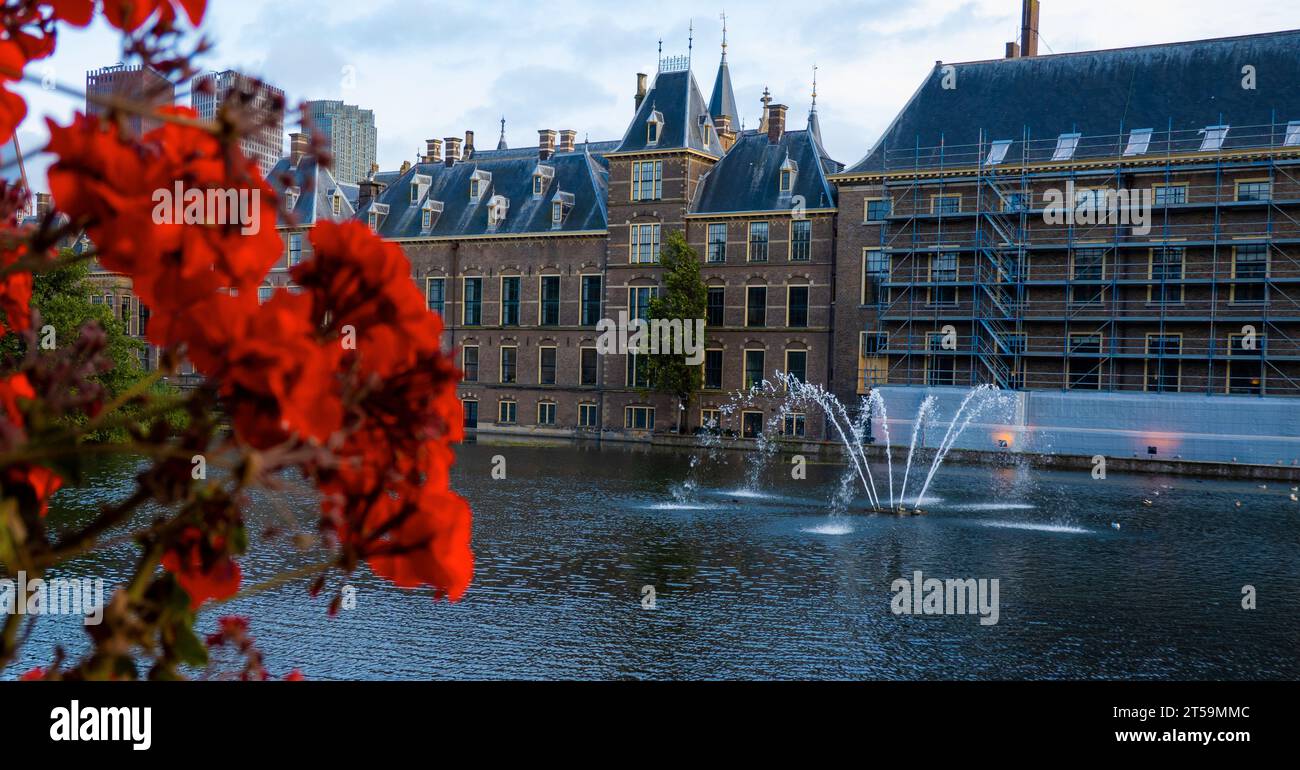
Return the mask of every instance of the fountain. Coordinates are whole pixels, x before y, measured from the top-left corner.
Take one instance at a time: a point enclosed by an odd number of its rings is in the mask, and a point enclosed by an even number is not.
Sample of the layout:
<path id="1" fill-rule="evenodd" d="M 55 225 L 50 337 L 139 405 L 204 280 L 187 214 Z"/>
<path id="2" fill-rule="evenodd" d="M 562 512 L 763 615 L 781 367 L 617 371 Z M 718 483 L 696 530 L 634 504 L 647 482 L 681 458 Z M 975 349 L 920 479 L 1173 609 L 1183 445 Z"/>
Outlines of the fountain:
<path id="1" fill-rule="evenodd" d="M 933 416 L 937 400 L 934 395 L 927 395 L 918 409 L 903 469 L 901 485 L 895 495 L 893 450 L 884 398 L 879 390 L 874 390 L 861 402 L 858 417 L 855 421 L 841 402 L 821 385 L 801 382 L 797 377 L 776 371 L 773 382 L 766 380 L 753 386 L 749 392 L 738 394 L 722 411 L 729 414 L 744 406 L 750 406 L 761 399 L 779 400 L 781 407 L 778 415 L 772 422 L 779 423 L 785 414 L 814 407 L 821 411 L 843 446 L 852 470 L 869 501 L 868 513 L 892 515 L 919 515 L 924 513 L 920 506 L 939 468 L 968 426 L 988 405 L 1001 402 L 999 389 L 987 384 L 974 387 L 966 394 L 950 421 L 925 474 L 920 491 L 910 505 L 906 494 L 918 442 L 924 434 L 923 425 Z M 887 498 L 882 497 L 865 448 L 868 421 L 878 415 L 881 430 L 884 446 Z M 771 454 L 774 444 L 764 435 L 759 437 L 761 454 L 765 457 Z"/>

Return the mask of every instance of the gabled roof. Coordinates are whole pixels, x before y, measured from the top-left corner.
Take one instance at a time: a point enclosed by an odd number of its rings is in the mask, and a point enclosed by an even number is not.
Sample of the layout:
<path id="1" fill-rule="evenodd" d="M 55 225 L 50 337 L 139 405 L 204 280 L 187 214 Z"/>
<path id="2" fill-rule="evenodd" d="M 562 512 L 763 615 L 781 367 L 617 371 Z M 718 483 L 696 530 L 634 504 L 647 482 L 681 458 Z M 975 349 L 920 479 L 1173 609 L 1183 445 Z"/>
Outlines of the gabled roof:
<path id="1" fill-rule="evenodd" d="M 709 115 L 715 119 L 723 115 L 728 116 L 734 129 L 739 130 L 740 119 L 725 53 L 724 52 L 720 63 L 709 105 Z"/>
<path id="2" fill-rule="evenodd" d="M 724 153 L 714 129 L 708 108 L 690 70 L 659 73 L 639 108 L 616 152 L 623 153 L 649 150 L 688 149 L 720 157 Z M 659 141 L 653 145 L 647 145 L 647 123 L 653 112 L 659 113 L 663 120 Z M 705 142 L 704 125 L 709 125 L 709 140 Z"/>
<path id="3" fill-rule="evenodd" d="M 376 200 L 356 213 L 365 222 L 371 208 L 387 206 L 387 213 L 381 217 L 377 233 L 386 238 L 462 237 L 602 231 L 607 228 L 606 200 L 608 187 L 608 167 L 601 157 L 580 143 L 573 152 L 557 154 L 545 161 L 539 161 L 538 148 L 479 151 L 470 159 L 449 167 L 442 163 L 413 165 L 406 173 L 396 175 Z M 497 195 L 510 201 L 504 222 L 494 229 L 489 227 L 488 204 Z M 558 193 L 572 195 L 571 205 L 560 228 L 552 227 L 552 205 Z M 533 194 L 533 176 L 540 163 L 555 169 L 541 197 Z M 430 232 L 423 229 L 423 208 L 427 201 L 438 201 L 443 205 Z M 430 183 L 419 201 L 411 201 L 411 186 L 417 175 L 427 178 Z M 477 175 L 485 181 L 478 200 L 470 200 L 470 180 Z M 602 143 L 605 148 L 614 143 Z"/>
<path id="4" fill-rule="evenodd" d="M 298 198 L 292 210 L 294 222 L 287 216 L 283 205 L 278 207 L 277 226 L 295 225 L 310 226 L 321 220 L 343 221 L 354 216 L 358 191 L 358 186 L 337 182 L 328 168 L 322 168 L 313 157 L 303 157 L 295 167 L 290 157 L 280 159 L 267 176 L 268 183 L 283 203 L 286 187 L 296 188 Z M 332 197 L 336 194 L 343 194 L 339 216 L 333 216 Z"/>
<path id="5" fill-rule="evenodd" d="M 872 173 L 885 169 L 936 166 L 942 161 L 945 166 L 974 166 L 987 152 L 988 142 L 1011 140 L 1005 163 L 1051 161 L 1060 134 L 1082 134 L 1074 159 L 1119 156 L 1127 145 L 1128 133 L 1135 129 L 1154 129 L 1147 154 L 1199 151 L 1205 127 L 1232 125 L 1222 149 L 1282 144 L 1287 122 L 1300 120 L 1300 88 L 1296 88 L 1296 51 L 1300 49 L 1300 30 L 1246 36 L 1088 52 L 937 65 L 869 154 L 845 173 Z M 1247 64 L 1256 72 L 1255 89 L 1242 87 Z"/>
<path id="6" fill-rule="evenodd" d="M 746 132 L 739 136 L 736 143 L 704 178 L 691 209 L 691 213 L 709 214 L 733 213 L 750 211 L 761 212 L 792 209 L 797 196 L 801 196 L 805 209 L 832 208 L 835 204 L 835 192 L 826 175 L 839 170 L 840 164 L 826 158 L 809 131 L 786 131 L 778 143 L 771 143 L 766 133 Z M 793 189 L 785 194 L 780 191 L 780 172 L 787 159 L 794 162 L 798 171 Z"/>

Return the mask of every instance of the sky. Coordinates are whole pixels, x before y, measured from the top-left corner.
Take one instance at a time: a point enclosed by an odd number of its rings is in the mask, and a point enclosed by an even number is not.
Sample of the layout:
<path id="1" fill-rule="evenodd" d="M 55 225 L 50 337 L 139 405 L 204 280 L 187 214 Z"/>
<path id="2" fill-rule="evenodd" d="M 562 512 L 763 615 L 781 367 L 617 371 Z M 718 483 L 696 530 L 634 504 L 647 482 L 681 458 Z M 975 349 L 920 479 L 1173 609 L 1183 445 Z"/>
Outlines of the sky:
<path id="1" fill-rule="evenodd" d="M 284 88 L 291 106 L 307 99 L 340 99 L 376 111 L 380 168 L 393 170 L 422 151 L 424 140 L 475 132 L 478 147 L 495 147 L 503 116 L 510 146 L 536 146 L 538 129 L 572 129 L 593 141 L 622 138 L 632 114 L 637 72 L 655 73 L 660 38 L 666 55 L 685 55 L 694 25 L 693 70 L 706 100 L 710 95 L 720 55 L 723 12 L 727 14 L 728 57 L 739 109 L 747 127 L 757 126 L 764 87 L 789 108 L 789 124 L 800 128 L 806 120 L 816 64 L 819 115 L 828 152 L 841 162 L 852 163 L 863 157 L 938 60 L 953 62 L 998 58 L 1019 32 L 1020 0 L 750 0 L 727 7 L 725 0 L 657 0 L 643 5 L 609 0 L 503 0 L 452 3 L 432 0 L 210 0 L 202 29 L 216 45 L 198 64 L 208 70 L 237 69 Z M 1040 53 L 1061 53 L 1300 28 L 1300 4 L 1293 0 L 1043 0 Z M 99 22 L 88 30 L 62 30 L 54 58 L 30 66 L 31 74 L 84 91 L 86 71 L 122 61 L 120 38 Z M 27 82 L 18 89 L 28 101 L 29 115 L 19 130 L 34 190 L 45 190 L 45 116 L 66 123 L 85 101 Z M 9 167 L 12 150 L 4 147 L 4 166 Z"/>

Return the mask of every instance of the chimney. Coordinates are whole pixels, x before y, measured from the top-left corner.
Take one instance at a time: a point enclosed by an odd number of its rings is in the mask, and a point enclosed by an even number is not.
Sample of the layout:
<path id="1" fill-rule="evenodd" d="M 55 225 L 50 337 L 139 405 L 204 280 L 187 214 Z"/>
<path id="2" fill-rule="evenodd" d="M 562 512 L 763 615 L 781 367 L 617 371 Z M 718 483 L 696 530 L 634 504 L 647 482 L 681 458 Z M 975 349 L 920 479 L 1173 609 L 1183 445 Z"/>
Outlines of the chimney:
<path id="1" fill-rule="evenodd" d="M 778 144 L 781 140 L 785 130 L 787 106 L 780 104 L 771 104 L 768 111 L 767 132 L 770 144 Z"/>
<path id="2" fill-rule="evenodd" d="M 445 137 L 444 142 L 446 152 L 445 161 L 446 166 L 451 167 L 461 160 L 461 153 L 462 139 L 458 137 Z"/>
<path id="3" fill-rule="evenodd" d="M 647 94 L 648 88 L 648 76 L 643 73 L 637 73 L 636 78 L 637 86 L 635 98 L 635 109 L 639 110 Z"/>
<path id="4" fill-rule="evenodd" d="M 377 199 L 384 189 L 384 185 L 374 180 L 373 177 L 361 181 L 359 184 L 357 210 L 360 211 L 373 201 Z"/>
<path id="5" fill-rule="evenodd" d="M 1021 42 L 1021 53 L 1023 57 L 1034 57 L 1038 55 L 1040 2 L 1036 0 L 1023 0 Z"/>
<path id="6" fill-rule="evenodd" d="M 296 168 L 299 164 L 302 158 L 308 153 L 310 142 L 308 135 L 304 133 L 292 133 L 290 136 L 290 162 L 291 166 Z"/>
<path id="7" fill-rule="evenodd" d="M 721 115 L 714 119 L 715 129 L 720 142 L 723 148 L 724 152 L 729 151 L 735 143 L 737 136 L 737 132 L 732 128 L 730 116 L 725 115 Z"/>
<path id="8" fill-rule="evenodd" d="M 574 130 L 561 130 L 559 133 L 559 141 L 557 149 L 557 153 L 571 153 L 575 151 L 576 143 L 576 138 L 577 132 Z"/>
<path id="9" fill-rule="evenodd" d="M 1020 48 L 1017 42 L 1012 41 L 1006 44 L 1006 58 L 1009 59 L 1020 58 Z"/>
<path id="10" fill-rule="evenodd" d="M 426 139 L 426 154 L 422 159 L 422 163 L 429 164 L 436 164 L 442 162 L 442 140 L 438 139 Z"/>
<path id="11" fill-rule="evenodd" d="M 464 150 L 464 159 L 469 160 L 474 154 L 474 132 L 470 130 L 465 131 Z"/>
<path id="12" fill-rule="evenodd" d="M 547 160 L 554 156 L 557 137 L 557 131 L 549 129 L 539 130 L 539 159 L 543 161 Z"/>
<path id="13" fill-rule="evenodd" d="M 51 194 L 38 192 L 35 196 L 35 214 L 37 218 L 43 218 L 49 213 L 52 208 L 52 198 Z"/>

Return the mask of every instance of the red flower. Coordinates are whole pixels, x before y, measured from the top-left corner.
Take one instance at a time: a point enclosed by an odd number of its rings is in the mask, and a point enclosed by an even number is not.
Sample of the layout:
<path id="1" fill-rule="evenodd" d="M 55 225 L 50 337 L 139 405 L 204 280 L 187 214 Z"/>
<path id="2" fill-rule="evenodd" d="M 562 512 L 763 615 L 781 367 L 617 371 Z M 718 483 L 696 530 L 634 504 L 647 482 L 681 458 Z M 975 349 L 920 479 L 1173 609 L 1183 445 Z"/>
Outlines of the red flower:
<path id="1" fill-rule="evenodd" d="M 206 8 L 206 0 L 103 0 L 103 13 L 110 23 L 126 32 L 132 32 L 141 26 L 157 12 L 160 22 L 173 23 L 178 17 L 178 7 L 184 11 L 193 26 L 201 23 Z"/>
<path id="2" fill-rule="evenodd" d="M 33 286 L 32 274 L 27 271 L 16 271 L 0 276 L 0 322 L 13 332 L 22 332 L 31 328 L 30 300 Z M 26 244 L 21 244 L 11 251 L 0 251 L 0 268 L 8 267 L 23 257 L 26 252 Z"/>
<path id="3" fill-rule="evenodd" d="M 25 101 L 6 87 L 7 83 L 21 79 L 23 70 L 27 62 L 27 57 L 19 45 L 9 40 L 0 41 L 0 143 L 8 142 L 16 129 L 26 115 L 27 109 Z"/>
<path id="4" fill-rule="evenodd" d="M 241 571 L 239 565 L 225 552 L 226 544 L 225 538 L 219 535 L 207 536 L 197 527 L 191 526 L 182 532 L 175 547 L 164 554 L 161 565 L 175 575 L 181 586 L 191 597 L 191 609 L 197 609 L 209 599 L 227 599 L 237 594 L 241 581 Z"/>
<path id="5" fill-rule="evenodd" d="M 21 428 L 26 424 L 18 404 L 18 399 L 33 400 L 37 397 L 34 390 L 26 375 L 20 372 L 12 375 L 0 381 L 0 404 L 4 409 L 4 416 L 15 426 Z"/>
<path id="6" fill-rule="evenodd" d="M 40 667 L 35 667 L 26 672 L 19 677 L 19 681 L 38 681 L 44 679 L 46 673 L 44 669 Z"/>
<path id="7" fill-rule="evenodd" d="M 283 681 L 302 681 L 306 678 L 299 669 L 295 668 L 283 677 Z"/>
<path id="8" fill-rule="evenodd" d="M 94 0 L 46 0 L 52 8 L 54 17 L 72 26 L 81 27 L 87 26 L 93 17 L 94 5 Z"/>

